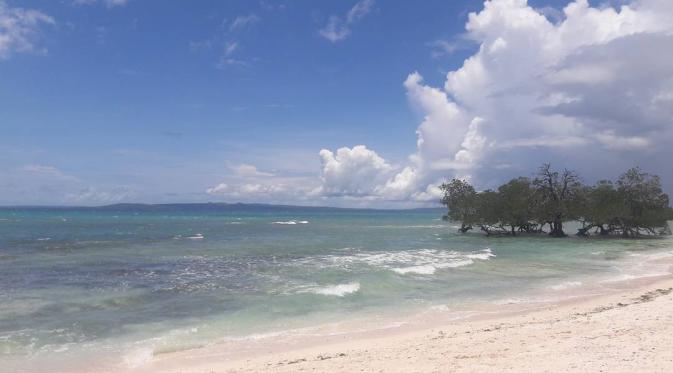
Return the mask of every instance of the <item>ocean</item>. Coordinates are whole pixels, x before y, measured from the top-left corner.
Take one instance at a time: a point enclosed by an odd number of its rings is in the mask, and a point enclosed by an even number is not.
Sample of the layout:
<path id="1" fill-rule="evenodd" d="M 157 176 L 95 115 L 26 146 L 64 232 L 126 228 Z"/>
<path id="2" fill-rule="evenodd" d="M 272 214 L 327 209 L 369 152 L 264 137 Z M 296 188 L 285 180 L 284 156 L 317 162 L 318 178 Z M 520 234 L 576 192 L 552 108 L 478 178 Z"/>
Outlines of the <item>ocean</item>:
<path id="1" fill-rule="evenodd" d="M 611 282 L 666 274 L 668 269 L 650 265 L 653 259 L 673 255 L 673 242 L 670 238 L 638 240 L 530 237 L 486 237 L 478 232 L 459 234 L 454 223 L 441 221 L 441 209 L 394 211 L 215 204 L 211 205 L 123 206 L 100 208 L 0 208 L 0 371 L 38 370 L 42 362 L 65 362 L 85 355 L 117 356 L 120 364 L 137 364 L 137 357 L 190 349 L 227 341 L 259 338 L 346 319 L 415 314 L 429 309 L 445 311 L 468 310 L 482 304 L 503 304 L 561 297 L 569 290 L 587 285 L 609 287 Z"/>

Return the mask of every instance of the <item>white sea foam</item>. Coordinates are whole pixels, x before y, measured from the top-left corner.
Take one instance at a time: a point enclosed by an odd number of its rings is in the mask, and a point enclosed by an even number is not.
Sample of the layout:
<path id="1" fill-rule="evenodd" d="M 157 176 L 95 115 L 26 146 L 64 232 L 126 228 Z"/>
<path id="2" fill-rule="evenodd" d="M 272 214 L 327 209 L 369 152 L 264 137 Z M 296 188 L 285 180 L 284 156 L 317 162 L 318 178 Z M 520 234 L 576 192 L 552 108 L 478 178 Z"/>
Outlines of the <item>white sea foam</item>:
<path id="1" fill-rule="evenodd" d="M 125 354 L 123 358 L 124 362 L 128 367 L 133 368 L 138 368 L 148 363 L 153 360 L 154 354 L 154 347 L 141 347 L 133 350 Z"/>
<path id="2" fill-rule="evenodd" d="M 412 273 L 424 275 L 433 275 L 436 271 L 437 267 L 430 265 L 422 265 L 420 266 L 416 266 L 400 268 L 392 268 L 392 272 L 393 271 L 400 274 L 405 274 Z"/>
<path id="3" fill-rule="evenodd" d="M 582 282 L 578 281 L 568 281 L 555 285 L 549 286 L 548 289 L 557 291 L 564 290 L 571 288 L 578 287 L 582 285 Z"/>
<path id="4" fill-rule="evenodd" d="M 494 304 L 499 305 L 519 304 L 524 303 L 531 302 L 531 299 L 523 298 L 518 298 L 514 297 L 516 298 L 509 298 L 497 300 L 493 302 Z"/>
<path id="5" fill-rule="evenodd" d="M 430 307 L 431 310 L 436 311 L 450 311 L 450 307 L 447 305 L 442 304 L 440 305 L 434 305 Z"/>
<path id="6" fill-rule="evenodd" d="M 37 241 L 48 241 L 52 239 L 50 237 L 46 237 L 44 238 L 38 238 Z"/>
<path id="7" fill-rule="evenodd" d="M 654 273 L 632 274 L 623 274 L 601 281 L 601 283 L 611 283 L 624 281 L 628 281 L 638 279 L 654 277 L 666 276 L 671 274 L 667 272 L 657 272 L 659 273 Z"/>
<path id="8" fill-rule="evenodd" d="M 655 253 L 647 255 L 647 259 L 650 260 L 657 260 L 669 258 L 673 257 L 673 251 L 665 251 L 667 252 L 663 252 Z"/>
<path id="9" fill-rule="evenodd" d="M 437 270 L 467 266 L 473 264 L 477 261 L 486 261 L 495 256 L 490 249 L 466 253 L 457 251 L 429 249 L 396 251 L 359 251 L 355 249 L 348 249 L 355 252 L 350 255 L 332 255 L 321 257 L 312 257 L 296 262 L 302 265 L 316 265 L 322 268 L 331 268 L 335 267 L 346 268 L 363 264 L 373 267 L 392 271 L 401 275 L 433 275 Z"/>
<path id="10" fill-rule="evenodd" d="M 303 220 L 299 221 L 295 220 L 290 220 L 288 221 L 282 221 L 272 222 L 272 224 L 285 225 L 291 225 L 304 224 L 308 224 L 309 222 L 310 221 Z"/>
<path id="11" fill-rule="evenodd" d="M 490 248 L 486 248 L 478 253 L 470 254 L 466 255 L 467 258 L 479 260 L 488 260 L 492 257 L 495 257 L 495 254 L 493 254 L 491 249 Z"/>
<path id="12" fill-rule="evenodd" d="M 357 282 L 353 282 L 351 283 L 341 284 L 322 286 L 311 286 L 306 288 L 299 291 L 301 293 L 312 293 L 321 295 L 343 297 L 350 294 L 360 291 L 360 284 Z"/>
<path id="13" fill-rule="evenodd" d="M 196 240 L 203 239 L 205 239 L 204 238 L 203 234 L 199 233 L 198 233 L 193 236 L 189 236 L 184 238 Z"/>

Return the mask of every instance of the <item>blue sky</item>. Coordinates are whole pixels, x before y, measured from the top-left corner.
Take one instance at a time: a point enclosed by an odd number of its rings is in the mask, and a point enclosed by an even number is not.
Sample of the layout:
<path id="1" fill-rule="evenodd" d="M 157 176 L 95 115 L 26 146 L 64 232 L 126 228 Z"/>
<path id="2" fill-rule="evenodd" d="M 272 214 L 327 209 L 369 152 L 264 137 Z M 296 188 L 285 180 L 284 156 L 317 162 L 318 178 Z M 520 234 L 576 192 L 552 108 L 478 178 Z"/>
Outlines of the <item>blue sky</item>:
<path id="1" fill-rule="evenodd" d="M 0 204 L 99 204 L 121 202 L 259 201 L 266 202 L 341 205 L 421 205 L 433 200 L 430 186 L 442 178 L 464 175 L 488 186 L 513 173 L 529 174 L 533 167 L 512 167 L 513 161 L 488 170 L 486 154 L 468 165 L 434 166 L 447 157 L 422 148 L 417 134 L 434 110 L 414 90 L 442 89 L 450 71 L 457 71 L 492 38 L 466 29 L 469 14 L 490 11 L 479 1 L 424 1 L 404 4 L 390 1 L 202 1 L 98 0 L 24 1 L 0 0 L 0 21 L 13 21 L 0 30 L 10 41 L 0 45 L 0 173 Z M 595 155 L 599 159 L 622 157 L 634 164 L 633 149 L 618 149 L 613 144 L 643 145 L 648 136 L 613 125 L 599 125 L 611 151 Z M 528 138 L 501 139 L 482 135 L 485 144 L 515 144 L 512 153 L 533 157 L 552 149 L 551 159 L 572 150 L 557 150 L 548 132 L 533 138 L 548 141 L 531 146 Z M 499 0 L 503 7 L 533 9 L 557 26 L 567 18 L 561 11 L 568 1 Z M 447 88 L 441 93 L 474 118 L 496 121 L 485 114 L 493 111 L 460 98 L 463 93 Z M 441 135 L 464 140 L 469 131 L 450 124 L 428 124 L 444 128 Z M 388 187 L 406 169 L 418 176 L 392 193 Z M 560 166 L 575 166 L 576 159 L 560 157 Z M 423 76 L 422 84 L 407 80 L 414 71 Z M 553 115 L 589 119 L 581 115 L 556 111 Z M 356 175 L 379 184 L 365 184 L 349 178 Z M 616 5 L 592 3 L 599 12 Z M 626 30 L 605 43 L 632 35 Z M 447 149 L 452 157 L 461 149 Z"/>

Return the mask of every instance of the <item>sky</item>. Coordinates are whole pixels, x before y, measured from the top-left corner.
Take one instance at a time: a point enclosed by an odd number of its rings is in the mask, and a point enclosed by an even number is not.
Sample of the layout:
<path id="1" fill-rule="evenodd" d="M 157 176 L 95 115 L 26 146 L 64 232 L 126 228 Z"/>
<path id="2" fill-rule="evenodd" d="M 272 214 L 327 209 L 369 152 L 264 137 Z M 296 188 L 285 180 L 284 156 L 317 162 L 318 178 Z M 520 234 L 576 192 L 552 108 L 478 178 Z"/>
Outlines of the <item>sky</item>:
<path id="1" fill-rule="evenodd" d="M 437 185 L 454 177 L 469 179 L 478 189 L 493 188 L 516 175 L 531 176 L 542 163 L 577 170 L 587 183 L 617 176 L 634 165 L 660 176 L 669 194 L 673 189 L 673 0 L 569 0 L 434 0 L 407 2 L 376 0 L 293 1 L 61 0 L 0 0 L 0 205 L 98 205 L 126 202 L 246 202 L 365 207 L 401 207 L 436 206 L 440 195 Z"/>

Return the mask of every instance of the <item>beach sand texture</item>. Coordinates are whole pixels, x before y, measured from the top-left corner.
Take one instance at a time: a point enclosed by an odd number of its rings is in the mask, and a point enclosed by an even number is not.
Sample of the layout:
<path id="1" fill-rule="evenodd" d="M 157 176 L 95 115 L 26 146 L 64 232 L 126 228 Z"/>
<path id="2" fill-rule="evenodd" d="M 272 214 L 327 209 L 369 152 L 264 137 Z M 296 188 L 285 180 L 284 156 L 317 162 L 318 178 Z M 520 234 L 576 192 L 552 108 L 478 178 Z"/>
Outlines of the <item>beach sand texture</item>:
<path id="1" fill-rule="evenodd" d="M 163 356 L 138 371 L 197 372 L 473 372 L 494 371 L 537 372 L 673 372 L 673 280 L 669 277 L 653 283 L 625 290 L 619 293 L 575 302 L 517 315 L 501 316 L 486 320 L 465 321 L 421 331 L 338 342 L 277 352 L 271 351 L 240 360 L 223 360 L 218 355 L 217 346 L 199 351 L 187 351 Z"/>

